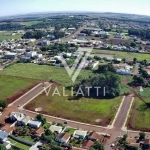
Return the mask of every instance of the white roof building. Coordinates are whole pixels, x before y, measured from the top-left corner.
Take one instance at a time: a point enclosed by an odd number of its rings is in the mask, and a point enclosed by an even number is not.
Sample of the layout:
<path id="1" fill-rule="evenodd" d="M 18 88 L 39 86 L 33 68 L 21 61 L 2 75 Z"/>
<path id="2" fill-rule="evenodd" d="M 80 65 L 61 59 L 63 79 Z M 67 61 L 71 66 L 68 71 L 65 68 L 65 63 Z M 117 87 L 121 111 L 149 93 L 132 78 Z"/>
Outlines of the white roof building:
<path id="1" fill-rule="evenodd" d="M 51 125 L 49 129 L 50 129 L 52 133 L 56 131 L 56 132 L 61 133 L 63 128 L 64 127 L 53 125 Z"/>
<path id="2" fill-rule="evenodd" d="M 75 130 L 73 134 L 73 137 L 80 138 L 84 139 L 87 134 L 87 131 L 77 130 Z"/>

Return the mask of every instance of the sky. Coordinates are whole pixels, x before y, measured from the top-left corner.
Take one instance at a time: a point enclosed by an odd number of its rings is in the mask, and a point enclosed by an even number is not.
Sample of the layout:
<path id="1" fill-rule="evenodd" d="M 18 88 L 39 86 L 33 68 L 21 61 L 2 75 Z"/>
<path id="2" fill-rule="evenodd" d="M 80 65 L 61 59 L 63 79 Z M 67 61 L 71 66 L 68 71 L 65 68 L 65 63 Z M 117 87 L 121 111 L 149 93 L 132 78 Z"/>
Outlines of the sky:
<path id="1" fill-rule="evenodd" d="M 134 14 L 149 15 L 150 17 L 150 0 L 0 0 L 0 16 L 6 16 L 18 14 L 23 14 L 37 12 L 59 11 L 84 11 L 105 12 L 110 12 L 125 13 Z"/>

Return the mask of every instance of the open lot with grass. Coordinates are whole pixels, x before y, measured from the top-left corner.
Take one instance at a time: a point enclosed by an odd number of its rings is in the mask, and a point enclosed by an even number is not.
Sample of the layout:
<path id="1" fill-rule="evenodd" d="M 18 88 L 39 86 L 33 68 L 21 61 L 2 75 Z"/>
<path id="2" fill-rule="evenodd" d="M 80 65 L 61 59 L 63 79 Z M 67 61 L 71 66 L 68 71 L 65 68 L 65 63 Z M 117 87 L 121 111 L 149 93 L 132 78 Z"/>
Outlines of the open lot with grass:
<path id="1" fill-rule="evenodd" d="M 33 111 L 36 109 L 34 108 L 42 107 L 42 113 L 50 115 L 64 118 L 79 121 L 93 124 L 104 125 L 108 125 L 113 119 L 117 111 L 116 108 L 114 111 L 114 107 L 118 108 L 119 105 L 121 101 L 122 97 L 117 97 L 114 99 L 99 99 L 87 98 L 83 97 L 77 100 L 68 100 L 69 96 L 62 96 L 64 95 L 63 92 L 63 87 L 57 87 L 59 91 L 60 95 L 54 94 L 54 90 L 56 92 L 54 87 L 53 86 L 50 90 L 49 96 L 46 96 L 45 92 L 25 106 L 25 108 Z M 71 91 L 67 90 L 64 90 L 65 91 L 65 95 L 71 95 Z"/>
<path id="2" fill-rule="evenodd" d="M 22 92 L 29 88 L 33 86 L 37 83 L 39 82 L 37 80 L 25 79 L 16 77 L 8 76 L 0 75 L 0 99 L 5 99 L 9 101 L 9 99 L 12 99 L 10 98 L 18 94 L 20 94 L 18 95 L 22 94 Z"/>
<path id="3" fill-rule="evenodd" d="M 28 64 L 18 63 L 20 64 L 15 64 L 10 66 L 2 71 L 0 74 L 7 75 L 17 76 L 21 77 L 37 79 L 44 80 L 52 80 L 64 85 L 69 85 L 73 84 L 73 83 L 67 72 L 64 68 L 52 66 L 43 65 L 31 64 L 32 63 Z M 92 75 L 92 71 L 88 70 L 82 70 L 77 78 L 77 82 L 78 81 L 82 78 L 88 77 L 91 73 Z"/>
<path id="4" fill-rule="evenodd" d="M 12 139 L 13 138 L 8 138 L 8 139 L 11 143 L 13 145 L 24 150 L 29 150 L 30 147 L 19 142 Z"/>
<path id="5" fill-rule="evenodd" d="M 150 88 L 143 88 L 143 92 L 140 92 L 139 89 L 136 89 L 135 91 L 139 96 L 139 98 L 136 98 L 134 101 L 133 107 L 131 108 L 133 108 L 130 114 L 131 114 L 129 120 L 128 124 L 129 128 L 133 128 L 139 130 L 150 131 L 150 105 L 146 105 L 145 102 L 149 104 L 150 104 Z"/>
<path id="6" fill-rule="evenodd" d="M 132 129 L 139 130 L 148 131 L 149 133 L 150 129 L 150 107 L 147 107 L 143 101 L 138 98 L 137 97 L 134 101 L 134 102 L 130 116 L 128 123 L 128 127 Z M 150 103 L 150 98 L 144 98 L 145 101 Z"/>
<path id="7" fill-rule="evenodd" d="M 138 60 L 142 60 L 146 59 L 146 60 L 150 61 L 150 54 L 135 53 L 129 52 L 125 52 L 121 51 L 123 52 L 119 51 L 105 50 L 101 50 L 93 49 L 92 53 L 93 52 L 101 54 L 110 54 L 108 55 L 112 54 L 110 55 L 115 55 L 115 57 L 119 58 L 123 58 L 130 59 L 137 58 Z M 96 56 L 98 55 L 96 54 L 95 54 Z"/>
<path id="8" fill-rule="evenodd" d="M 13 33 L 11 32 L 0 32 L 0 40 L 14 39 L 18 39 L 21 38 L 22 34 L 10 35 L 9 34 Z M 8 35 L 7 36 L 7 34 L 8 34 Z"/>

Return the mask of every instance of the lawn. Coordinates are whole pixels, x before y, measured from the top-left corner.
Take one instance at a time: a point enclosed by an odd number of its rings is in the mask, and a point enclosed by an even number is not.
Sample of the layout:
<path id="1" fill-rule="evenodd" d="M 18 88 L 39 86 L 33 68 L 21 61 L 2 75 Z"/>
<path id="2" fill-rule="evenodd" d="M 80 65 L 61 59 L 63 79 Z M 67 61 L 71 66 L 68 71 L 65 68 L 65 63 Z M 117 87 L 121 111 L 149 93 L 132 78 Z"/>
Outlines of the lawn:
<path id="1" fill-rule="evenodd" d="M 6 36 L 6 34 L 11 34 L 13 32 L 0 32 L 0 40 L 14 39 L 17 39 L 21 38 L 22 34 L 18 34 L 14 35 L 10 36 L 12 35 Z"/>
<path id="2" fill-rule="evenodd" d="M 13 145 L 24 150 L 29 150 L 30 147 L 19 142 L 14 140 L 15 139 L 9 138 L 8 139 L 11 143 Z"/>
<path id="3" fill-rule="evenodd" d="M 7 75 L 17 76 L 21 77 L 37 79 L 44 80 L 50 80 L 50 79 L 64 85 L 69 85 L 73 84 L 73 83 L 67 72 L 64 68 L 52 66 L 43 65 L 31 64 L 32 63 L 28 64 L 19 63 L 17 64 L 12 65 L 5 69 L 1 72 L 0 73 L 0 74 Z M 88 70 L 82 70 L 77 78 L 77 81 L 81 80 L 81 78 L 83 78 L 88 77 L 91 73 L 92 75 L 92 71 Z"/>
<path id="4" fill-rule="evenodd" d="M 76 129 L 70 128 L 68 128 L 64 131 L 70 134 L 70 135 L 74 135 L 73 134 L 75 130 Z"/>
<path id="5" fill-rule="evenodd" d="M 112 108 L 119 106 L 120 103 L 122 98 L 121 97 L 117 97 L 114 99 L 100 99 L 84 98 L 86 97 L 81 98 L 78 100 L 68 100 L 68 96 L 63 96 L 63 88 L 61 87 L 58 88 L 60 95 L 61 96 L 54 94 L 54 88 L 53 86 L 50 90 L 49 96 L 45 96 L 47 95 L 44 93 L 39 96 L 29 103 L 25 108 L 33 111 L 36 109 L 34 108 L 42 107 L 43 109 L 42 113 L 44 113 L 50 115 L 64 118 L 79 121 L 94 124 L 103 125 L 107 125 L 111 122 L 114 117 L 117 111 Z M 70 95 L 71 92 L 67 90 L 64 90 L 65 95 Z M 96 120 L 100 120 L 99 121 L 97 124 Z"/>
<path id="6" fill-rule="evenodd" d="M 6 99 L 10 98 L 15 95 L 22 91 L 23 90 L 24 90 L 34 85 L 39 81 L 36 80 L 26 79 L 15 77 L 10 76 L 0 75 L 0 99 Z"/>
<path id="7" fill-rule="evenodd" d="M 92 53 L 93 52 L 97 52 L 103 54 L 109 54 L 110 56 L 110 54 L 114 55 L 118 58 L 123 58 L 130 59 L 137 58 L 138 60 L 142 60 L 146 59 L 146 60 L 150 61 L 150 54 L 135 53 L 129 52 L 117 51 L 105 50 L 101 50 L 93 49 Z"/>
<path id="8" fill-rule="evenodd" d="M 137 98 L 136 98 L 133 106 L 133 110 L 132 108 L 130 119 L 129 117 L 128 127 L 133 129 L 147 131 L 149 132 L 150 130 L 150 108 L 146 107 L 146 106 L 143 101 Z M 144 98 L 145 101 L 150 103 L 150 98 Z"/>

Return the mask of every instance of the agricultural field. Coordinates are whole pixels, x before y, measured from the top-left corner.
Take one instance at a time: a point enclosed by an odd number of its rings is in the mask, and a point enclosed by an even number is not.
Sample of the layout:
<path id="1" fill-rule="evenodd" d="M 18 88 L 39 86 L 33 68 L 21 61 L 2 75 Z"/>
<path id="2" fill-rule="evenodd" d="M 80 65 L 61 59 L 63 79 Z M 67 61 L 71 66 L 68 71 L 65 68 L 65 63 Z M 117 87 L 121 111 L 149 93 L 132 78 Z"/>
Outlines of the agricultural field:
<path id="1" fill-rule="evenodd" d="M 140 93 L 139 90 L 136 90 L 136 94 L 137 93 L 141 96 L 143 100 L 142 100 L 139 98 L 135 98 L 134 102 L 130 116 L 128 124 L 129 129 L 130 128 L 132 128 L 137 130 L 150 131 L 150 106 L 147 106 L 144 102 L 144 101 L 149 104 L 150 104 L 150 88 L 146 88 L 145 90 L 144 88 L 144 91 Z"/>
<path id="2" fill-rule="evenodd" d="M 20 22 L 24 25 L 29 26 L 43 22 L 41 21 L 29 21 L 27 22 Z"/>
<path id="3" fill-rule="evenodd" d="M 109 124 L 113 119 L 117 111 L 117 110 L 113 107 L 118 108 L 121 101 L 122 97 L 117 97 L 113 99 L 99 99 L 87 98 L 83 97 L 77 100 L 68 100 L 71 91 L 70 91 L 66 89 L 64 93 L 66 94 L 63 94 L 63 87 L 59 86 L 60 87 L 57 87 L 60 94 L 61 95 L 54 94 L 55 88 L 53 86 L 50 90 L 49 96 L 48 96 L 44 93 L 39 96 L 25 106 L 25 110 L 26 109 L 34 111 L 36 107 L 37 108 L 41 107 L 42 109 L 42 113 L 50 115 L 59 117 L 73 120 L 92 124 L 103 125 L 105 126 Z M 64 96 L 67 95 L 69 96 Z"/>
<path id="4" fill-rule="evenodd" d="M 0 99 L 4 99 L 10 101 L 7 99 L 9 99 L 14 96 L 18 94 L 21 94 L 23 90 L 25 90 L 35 85 L 35 83 L 36 85 L 38 81 L 37 80 L 25 79 L 16 77 L 8 76 L 0 75 Z"/>
<path id="5" fill-rule="evenodd" d="M 11 34 L 13 32 L 0 32 L 0 40 L 4 40 L 13 39 L 17 39 L 21 38 L 22 34 L 8 35 L 6 34 Z"/>
<path id="6" fill-rule="evenodd" d="M 52 80 L 61 84 L 65 85 L 65 86 L 73 84 L 73 83 L 67 72 L 64 68 L 57 67 L 44 65 L 30 64 L 32 63 L 28 64 L 18 63 L 19 64 L 14 64 L 8 67 L 1 72 L 0 73 L 0 74 L 7 75 L 23 77 L 28 78 L 44 80 Z M 82 70 L 77 78 L 77 81 L 81 80 L 83 78 L 87 77 L 92 74 L 92 71 L 88 70 Z"/>
<path id="7" fill-rule="evenodd" d="M 101 50 L 93 49 L 92 53 L 93 52 L 97 53 L 102 54 L 115 55 L 116 58 L 123 58 L 130 59 L 137 58 L 138 60 L 142 60 L 146 59 L 146 60 L 150 61 L 150 54 L 135 53 L 129 52 L 114 51 L 108 50 Z M 98 54 L 95 55 L 97 56 Z"/>

